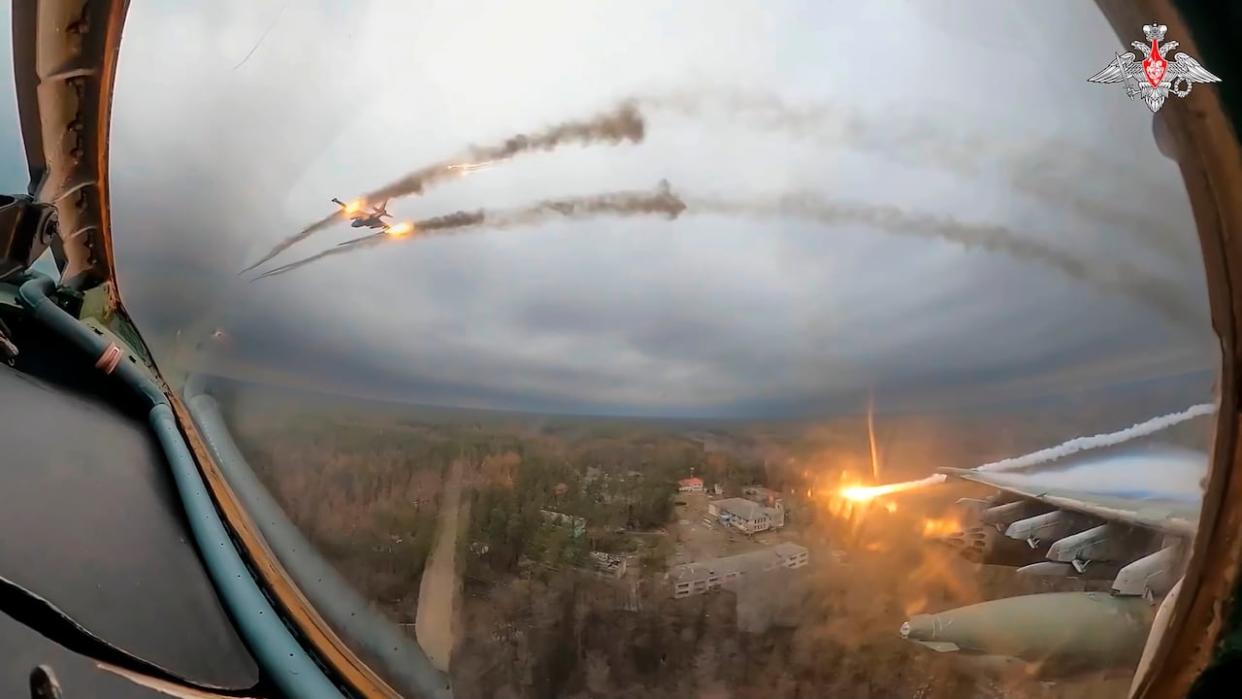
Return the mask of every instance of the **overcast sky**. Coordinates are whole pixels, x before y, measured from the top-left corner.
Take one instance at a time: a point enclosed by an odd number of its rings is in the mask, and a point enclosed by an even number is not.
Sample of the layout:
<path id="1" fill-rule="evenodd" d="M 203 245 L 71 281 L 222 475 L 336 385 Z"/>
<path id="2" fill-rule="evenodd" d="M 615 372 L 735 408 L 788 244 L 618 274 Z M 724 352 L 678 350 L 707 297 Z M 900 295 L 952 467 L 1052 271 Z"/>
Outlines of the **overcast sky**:
<path id="1" fill-rule="evenodd" d="M 186 361 L 185 348 L 216 326 L 230 334 L 210 360 L 217 372 L 418 402 L 542 410 L 691 415 L 761 415 L 847 409 L 873 389 L 886 405 L 1022 398 L 1211 369 L 1214 360 L 1198 246 L 1178 170 L 1154 147 L 1150 113 L 1118 87 L 1086 83 L 1123 45 L 1089 3 L 949 2 L 384 2 L 328 3 L 232 0 L 192 6 L 172 2 L 131 4 L 120 58 L 112 130 L 113 225 L 123 297 L 165 364 Z M 865 226 L 688 213 L 680 218 L 604 219 L 391 243 L 252 283 L 235 274 L 277 242 L 331 210 L 330 196 L 352 197 L 462 149 L 609 108 L 623 98 L 655 94 L 696 95 L 697 114 L 644 107 L 648 135 L 641 145 L 574 147 L 519 158 L 389 206 L 399 218 L 418 218 L 468 208 L 518 205 L 541 198 L 650 187 L 665 177 L 679 195 L 748 200 L 807 190 L 826 199 L 1007 228 L 1036 255 Z M 802 116 L 774 123 L 712 97 L 780 98 Z M 357 234 L 343 225 L 306 240 L 272 262 L 292 262 Z"/>

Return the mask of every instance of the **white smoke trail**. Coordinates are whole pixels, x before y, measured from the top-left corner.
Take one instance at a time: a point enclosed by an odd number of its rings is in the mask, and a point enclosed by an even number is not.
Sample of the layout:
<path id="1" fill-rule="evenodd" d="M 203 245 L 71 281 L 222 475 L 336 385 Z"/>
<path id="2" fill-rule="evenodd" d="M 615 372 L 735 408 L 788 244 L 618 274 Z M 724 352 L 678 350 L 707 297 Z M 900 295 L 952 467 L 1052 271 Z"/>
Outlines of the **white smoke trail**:
<path id="1" fill-rule="evenodd" d="M 1150 435 L 1196 417 L 1213 414 L 1217 407 L 1209 402 L 1192 406 L 1183 411 L 1153 418 L 1115 432 L 1075 438 L 1056 446 L 1044 449 L 1021 456 L 1009 458 L 976 467 L 974 471 L 989 472 L 1014 470 L 1041 464 L 1063 458 L 1081 451 L 1117 445 L 1141 437 Z"/>
<path id="2" fill-rule="evenodd" d="M 993 472 L 1014 470 L 1047 463 L 1086 450 L 1112 446 L 1155 433 L 1194 418 L 1214 413 L 1217 409 L 1214 404 L 1206 403 L 1192 406 L 1180 412 L 1157 417 L 1116 432 L 1075 438 L 1054 447 L 1044 449 L 1021 456 L 1009 458 L 976 467 L 970 470 L 980 472 Z M 874 486 L 859 486 L 843 488 L 840 493 L 842 497 L 855 501 L 868 501 L 877 497 L 892 495 L 944 483 L 948 480 L 948 475 L 937 473 L 921 479 Z"/>

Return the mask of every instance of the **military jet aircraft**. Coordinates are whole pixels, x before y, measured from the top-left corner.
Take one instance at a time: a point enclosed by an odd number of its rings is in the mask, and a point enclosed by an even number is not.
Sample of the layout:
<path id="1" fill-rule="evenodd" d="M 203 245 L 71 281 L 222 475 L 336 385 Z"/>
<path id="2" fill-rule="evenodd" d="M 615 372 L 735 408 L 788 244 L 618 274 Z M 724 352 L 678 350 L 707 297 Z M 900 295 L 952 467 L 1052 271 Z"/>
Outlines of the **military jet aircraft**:
<path id="1" fill-rule="evenodd" d="M 1014 566 L 1019 576 L 1093 579 L 1097 591 L 1057 592 L 1004 598 L 935 613 L 914 615 L 900 627 L 901 637 L 937 652 L 961 654 L 966 664 L 980 669 L 1026 666 L 1047 677 L 1108 669 L 1131 669 L 1141 660 L 1153 621 L 1174 599 L 1199 518 L 1201 485 L 1207 473 L 1207 454 L 1175 447 L 1148 447 L 1067 460 L 1035 469 L 995 472 L 966 469 L 941 469 L 948 477 L 991 487 L 998 491 L 986 499 L 959 499 L 959 505 L 971 511 L 972 525 L 941 540 L 975 563 Z"/>
<path id="2" fill-rule="evenodd" d="M 340 207 L 343 214 L 351 220 L 351 227 L 359 228 L 364 227 L 382 230 L 388 226 L 383 218 L 391 218 L 391 214 L 386 210 L 387 200 L 373 207 L 369 210 L 365 208 L 365 203 L 359 200 L 347 203 L 335 198 L 331 200 Z"/>

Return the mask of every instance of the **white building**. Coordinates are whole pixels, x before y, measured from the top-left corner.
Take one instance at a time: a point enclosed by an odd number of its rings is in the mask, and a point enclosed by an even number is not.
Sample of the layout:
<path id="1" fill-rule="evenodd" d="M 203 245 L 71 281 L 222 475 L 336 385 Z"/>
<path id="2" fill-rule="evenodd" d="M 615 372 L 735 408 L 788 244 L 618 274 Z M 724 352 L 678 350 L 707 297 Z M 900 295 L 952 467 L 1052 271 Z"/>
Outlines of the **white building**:
<path id="1" fill-rule="evenodd" d="M 708 513 L 718 519 L 721 523 L 735 528 L 748 534 L 752 534 L 770 529 L 784 527 L 784 506 L 778 502 L 776 507 L 767 507 L 751 500 L 740 498 L 726 498 L 708 503 Z"/>
<path id="2" fill-rule="evenodd" d="M 805 547 L 791 543 L 781 543 L 764 549 L 710 560 L 683 564 L 675 567 L 668 574 L 673 587 L 673 597 L 678 599 L 718 589 L 727 584 L 737 581 L 747 575 L 762 571 L 771 571 L 783 568 L 794 569 L 804 567 L 809 561 L 809 552 Z"/>
<path id="3" fill-rule="evenodd" d="M 783 497 L 781 493 L 762 486 L 747 486 L 742 489 L 743 497 L 750 500 L 760 503 L 768 507 L 775 507 L 779 504 L 783 504 Z"/>

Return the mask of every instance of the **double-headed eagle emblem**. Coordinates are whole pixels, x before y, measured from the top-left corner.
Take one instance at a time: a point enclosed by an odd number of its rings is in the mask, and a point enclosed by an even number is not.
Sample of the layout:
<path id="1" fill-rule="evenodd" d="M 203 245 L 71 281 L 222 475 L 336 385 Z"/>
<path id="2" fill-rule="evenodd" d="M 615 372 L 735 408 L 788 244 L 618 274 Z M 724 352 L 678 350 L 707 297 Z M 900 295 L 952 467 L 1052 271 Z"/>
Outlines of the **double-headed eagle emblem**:
<path id="1" fill-rule="evenodd" d="M 1162 44 L 1168 26 L 1153 23 L 1143 26 L 1144 36 L 1151 46 L 1134 40 L 1131 45 L 1142 55 L 1142 61 L 1134 52 L 1118 53 L 1114 61 L 1088 80 L 1095 83 L 1124 83 L 1127 95 L 1132 99 L 1141 98 L 1154 113 L 1162 107 L 1170 92 L 1182 98 L 1190 93 L 1193 83 L 1206 83 L 1219 82 L 1220 78 L 1209 72 L 1195 59 L 1183 52 L 1175 54 L 1172 61 L 1167 60 L 1168 54 L 1179 45 L 1175 40 Z"/>

